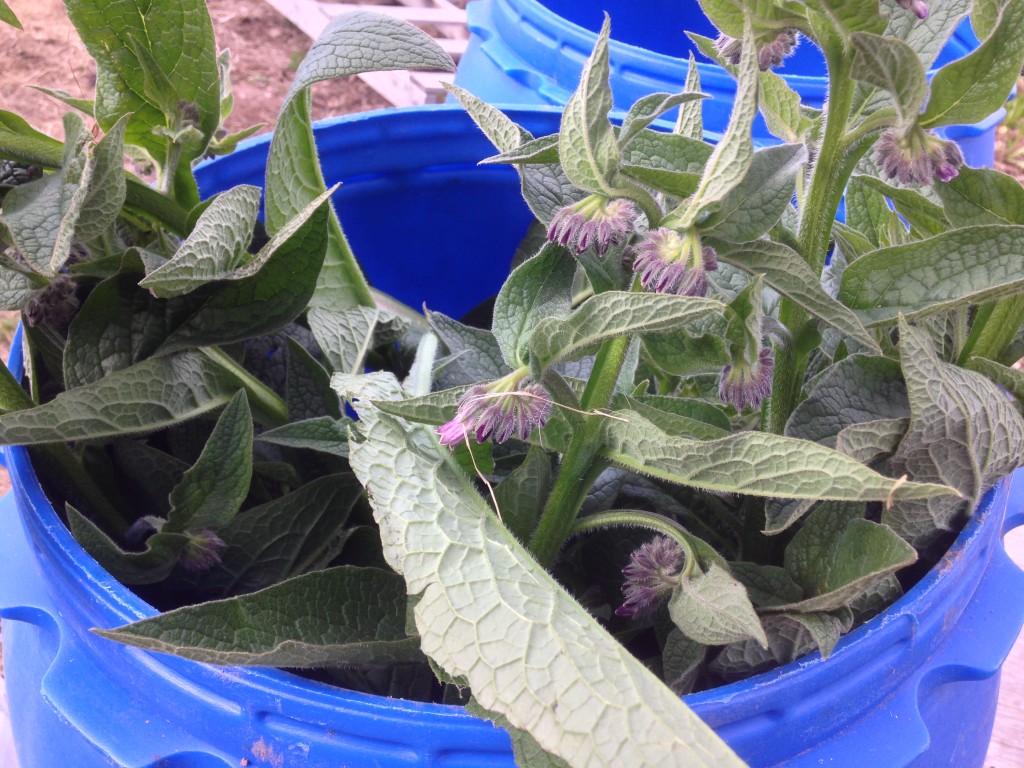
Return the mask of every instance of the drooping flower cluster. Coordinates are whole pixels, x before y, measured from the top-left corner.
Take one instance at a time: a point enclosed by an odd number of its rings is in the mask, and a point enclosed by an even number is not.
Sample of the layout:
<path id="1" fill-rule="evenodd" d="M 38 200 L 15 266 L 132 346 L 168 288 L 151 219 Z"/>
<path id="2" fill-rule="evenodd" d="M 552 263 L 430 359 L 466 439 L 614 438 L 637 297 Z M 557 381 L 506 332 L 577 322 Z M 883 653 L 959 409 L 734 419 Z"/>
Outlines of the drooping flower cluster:
<path id="1" fill-rule="evenodd" d="M 929 11 L 927 3 L 923 0 L 896 0 L 899 6 L 903 8 L 911 11 L 917 16 L 919 20 L 923 20 L 928 17 Z"/>
<path id="2" fill-rule="evenodd" d="M 770 42 L 758 48 L 758 66 L 761 71 L 765 71 L 781 65 L 785 58 L 789 57 L 797 47 L 799 39 L 797 31 L 792 29 L 781 30 Z M 725 35 L 720 35 L 715 42 L 716 48 L 724 61 L 732 65 L 739 64 L 742 52 L 742 41 Z"/>
<path id="3" fill-rule="evenodd" d="M 644 288 L 653 292 L 702 297 L 707 295 L 709 287 L 707 273 L 718 269 L 715 251 L 708 247 L 703 247 L 695 232 L 681 234 L 675 230 L 663 227 L 650 232 L 646 238 L 635 247 L 634 272 L 639 275 L 641 284 Z"/>
<path id="4" fill-rule="evenodd" d="M 936 179 L 942 182 L 947 182 L 956 177 L 965 160 L 957 143 L 941 139 L 930 131 L 915 127 L 902 137 L 896 130 L 886 131 L 875 144 L 875 158 L 882 170 L 888 177 L 897 179 L 902 183 L 930 184 Z"/>
<path id="5" fill-rule="evenodd" d="M 764 346 L 760 350 L 755 361 L 751 363 L 742 360 L 735 360 L 724 367 L 719 384 L 719 397 L 724 403 L 732 405 L 738 412 L 747 408 L 756 409 L 771 392 L 774 369 L 774 355 L 770 346 Z"/>
<path id="6" fill-rule="evenodd" d="M 593 194 L 574 204 L 564 207 L 557 211 L 550 224 L 547 235 L 547 240 L 569 248 L 579 255 L 592 246 L 599 255 L 603 255 L 613 246 L 622 244 L 634 229 L 638 211 L 633 202 L 623 198 L 608 198 L 601 195 Z"/>
<path id="7" fill-rule="evenodd" d="M 682 548 L 669 536 L 657 536 L 634 551 L 630 556 L 630 561 L 622 570 L 625 581 L 622 588 L 626 600 L 614 611 L 617 615 L 629 618 L 641 616 L 653 610 L 666 598 L 678 584 L 684 557 Z"/>
<path id="8" fill-rule="evenodd" d="M 500 444 L 514 437 L 525 441 L 533 431 L 544 426 L 550 414 L 552 406 L 551 396 L 542 384 L 512 377 L 500 380 L 489 385 L 477 385 L 472 387 L 459 399 L 455 417 L 437 429 L 441 444 L 450 447 L 462 443 L 472 434 L 479 444 L 489 439 Z"/>

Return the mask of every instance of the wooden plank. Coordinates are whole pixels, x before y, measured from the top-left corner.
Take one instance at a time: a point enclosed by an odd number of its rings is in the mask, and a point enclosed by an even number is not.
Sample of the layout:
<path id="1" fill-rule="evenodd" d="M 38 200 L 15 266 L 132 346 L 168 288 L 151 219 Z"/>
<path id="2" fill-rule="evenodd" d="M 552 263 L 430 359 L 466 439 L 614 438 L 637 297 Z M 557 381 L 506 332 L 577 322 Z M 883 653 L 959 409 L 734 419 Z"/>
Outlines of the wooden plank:
<path id="1" fill-rule="evenodd" d="M 992 738 L 984 765 L 987 768 L 1024 768 L 1024 633 L 1014 646 L 1003 667 L 1000 685 L 1000 692 Z M 1005 536 L 1006 551 L 1019 566 L 1024 567 L 1024 528 L 1017 528 Z"/>
<path id="2" fill-rule="evenodd" d="M 315 40 L 320 34 L 331 19 L 323 11 L 321 5 L 313 0 L 264 0 L 274 8 L 309 37 Z"/>

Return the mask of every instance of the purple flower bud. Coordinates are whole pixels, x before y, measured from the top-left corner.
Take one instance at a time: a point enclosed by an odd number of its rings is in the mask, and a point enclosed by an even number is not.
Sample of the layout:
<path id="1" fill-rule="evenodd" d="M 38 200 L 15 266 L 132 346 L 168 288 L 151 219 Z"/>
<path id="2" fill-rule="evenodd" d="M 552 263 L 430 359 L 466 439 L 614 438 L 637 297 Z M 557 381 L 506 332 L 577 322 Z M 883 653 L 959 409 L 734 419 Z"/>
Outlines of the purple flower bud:
<path id="1" fill-rule="evenodd" d="M 649 233 L 646 239 L 636 246 L 633 269 L 640 277 L 641 286 L 652 292 L 702 297 L 707 295 L 709 285 L 706 272 L 717 270 L 718 266 L 714 249 L 702 247 L 696 235 L 682 235 L 673 229 L 659 228 Z"/>
<path id="2" fill-rule="evenodd" d="M 679 585 L 679 575 L 683 562 L 683 553 L 681 548 L 672 538 L 665 536 L 657 536 L 634 551 L 630 557 L 630 561 L 623 569 L 624 582 L 623 586 L 624 602 L 615 612 L 619 616 L 634 618 L 650 612 Z"/>
<path id="3" fill-rule="evenodd" d="M 188 532 L 189 540 L 179 557 L 180 564 L 187 570 L 194 572 L 203 572 L 220 563 L 221 559 L 220 553 L 226 545 L 224 541 L 212 531 L 205 529 Z"/>
<path id="4" fill-rule="evenodd" d="M 720 34 L 715 42 L 715 46 L 719 54 L 726 63 L 733 65 L 739 64 L 742 52 L 742 41 L 723 34 Z"/>
<path id="5" fill-rule="evenodd" d="M 547 236 L 549 241 L 571 249 L 577 254 L 581 254 L 591 247 L 602 257 L 614 245 L 622 245 L 634 228 L 634 221 L 639 214 L 635 205 L 627 199 L 611 199 L 598 195 L 591 195 L 580 202 L 564 207 L 557 211 L 550 224 Z"/>
<path id="6" fill-rule="evenodd" d="M 522 379 L 511 382 L 511 389 L 507 379 L 496 381 L 490 386 L 477 385 L 471 388 L 459 399 L 455 417 L 437 429 L 441 444 L 450 447 L 460 444 L 472 433 L 479 444 L 489 439 L 500 445 L 514 436 L 525 441 L 534 430 L 543 427 L 549 417 L 552 406 L 551 396 L 541 384 L 532 381 L 522 386 Z"/>
<path id="7" fill-rule="evenodd" d="M 798 45 L 798 37 L 795 30 L 788 29 L 782 31 L 769 43 L 761 47 L 758 52 L 758 62 L 760 71 L 765 71 L 781 65 L 784 59 L 791 55 Z"/>
<path id="8" fill-rule="evenodd" d="M 884 132 L 875 145 L 875 158 L 887 178 L 896 178 L 902 183 L 930 184 L 937 179 L 942 182 L 947 182 L 958 175 L 959 169 L 964 163 L 964 158 L 958 146 L 953 142 L 941 139 L 931 132 L 915 127 L 902 137 L 894 129 Z"/>
<path id="9" fill-rule="evenodd" d="M 735 360 L 731 364 L 724 367 L 719 384 L 719 397 L 724 403 L 732 405 L 738 412 L 746 408 L 755 409 L 759 407 L 763 399 L 771 393 L 774 364 L 774 357 L 770 347 L 762 347 L 755 362 L 751 364 Z"/>
<path id="10" fill-rule="evenodd" d="M 911 11 L 916 15 L 919 20 L 927 19 L 929 11 L 927 3 L 923 0 L 896 0 L 899 6 L 903 8 Z"/>

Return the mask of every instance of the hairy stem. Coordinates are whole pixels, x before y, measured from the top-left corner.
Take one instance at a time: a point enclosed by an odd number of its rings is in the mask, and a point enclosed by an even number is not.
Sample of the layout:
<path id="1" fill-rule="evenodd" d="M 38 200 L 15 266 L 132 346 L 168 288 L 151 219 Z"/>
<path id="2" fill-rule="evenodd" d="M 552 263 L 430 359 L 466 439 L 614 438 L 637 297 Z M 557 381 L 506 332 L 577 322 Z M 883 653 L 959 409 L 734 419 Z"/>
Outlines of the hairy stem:
<path id="1" fill-rule="evenodd" d="M 546 503 L 538 525 L 529 543 L 529 548 L 539 563 L 546 568 L 551 566 L 572 529 L 589 488 L 584 479 L 589 477 L 600 447 L 601 416 L 589 415 L 582 419 L 575 429 L 562 459 L 554 485 Z M 597 356 L 593 370 L 581 400 L 581 407 L 585 411 L 603 408 L 610 402 L 620 370 L 624 361 L 629 342 L 628 336 L 621 336 L 604 342 Z"/>

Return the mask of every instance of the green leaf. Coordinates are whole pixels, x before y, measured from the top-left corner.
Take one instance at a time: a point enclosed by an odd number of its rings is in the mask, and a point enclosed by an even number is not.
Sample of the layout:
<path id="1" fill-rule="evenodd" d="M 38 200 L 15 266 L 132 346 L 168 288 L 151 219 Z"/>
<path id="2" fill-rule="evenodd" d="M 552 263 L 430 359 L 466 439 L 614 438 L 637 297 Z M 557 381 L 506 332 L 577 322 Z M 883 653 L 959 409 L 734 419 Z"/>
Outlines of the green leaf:
<path id="1" fill-rule="evenodd" d="M 279 230 L 251 261 L 220 281 L 193 315 L 178 326 L 160 348 L 161 353 L 192 346 L 230 343 L 269 333 L 292 321 L 306 308 L 313 293 L 327 244 L 327 223 L 329 212 L 329 190 L 313 201 L 285 227 Z"/>
<path id="2" fill-rule="evenodd" d="M 559 162 L 558 147 L 558 133 L 536 139 L 529 139 L 512 149 L 493 157 L 486 158 L 479 163 L 480 165 L 503 164 L 546 164 Z"/>
<path id="3" fill-rule="evenodd" d="M 836 437 L 836 449 L 866 464 L 871 464 L 894 453 L 907 430 L 909 419 L 884 419 L 854 424 L 844 428 Z"/>
<path id="4" fill-rule="evenodd" d="M 0 0 L 0 21 L 10 25 L 20 30 L 24 28 L 5 0 Z"/>
<path id="5" fill-rule="evenodd" d="M 737 90 L 729 123 L 721 140 L 715 147 L 706 165 L 700 184 L 687 205 L 681 221 L 683 227 L 688 227 L 701 219 L 704 214 L 714 211 L 729 192 L 741 183 L 753 160 L 754 150 L 752 135 L 753 124 L 758 110 L 758 77 L 757 48 L 750 24 L 745 21 L 743 37 L 743 51 L 737 71 Z"/>
<path id="6" fill-rule="evenodd" d="M 987 377 L 1008 391 L 1017 399 L 1018 403 L 1024 403 L 1024 372 L 1016 368 L 1005 366 L 993 361 L 978 357 L 972 357 L 968 362 L 967 367 Z"/>
<path id="7" fill-rule="evenodd" d="M 673 692 L 681 696 L 691 693 L 697 681 L 707 651 L 706 647 L 687 638 L 674 626 L 666 637 L 662 653 L 663 675 L 666 683 Z"/>
<path id="8" fill-rule="evenodd" d="M 958 227 L 986 224 L 1009 224 L 1024 225 L 1024 189 L 1016 178 L 988 168 L 974 169 L 964 165 L 956 177 L 947 183 L 935 185 L 935 189 L 942 202 L 946 215 L 953 226 Z"/>
<path id="9" fill-rule="evenodd" d="M 87 195 L 94 166 L 90 158 L 90 137 L 80 117 L 70 112 L 65 116 L 64 125 L 66 139 L 60 171 L 37 180 L 14 188 L 4 198 L 2 221 L 11 233 L 15 245 L 33 269 L 43 275 L 54 276 L 68 257 L 76 229 Z"/>
<path id="10" fill-rule="evenodd" d="M 718 249 L 717 255 L 720 260 L 742 269 L 752 275 L 763 275 L 766 283 L 809 313 L 869 349 L 878 350 L 877 342 L 851 310 L 827 294 L 818 278 L 798 253 L 784 245 L 768 241 L 756 241 L 738 245 L 727 245 Z"/>
<path id="11" fill-rule="evenodd" d="M 725 195 L 719 207 L 698 224 L 699 231 L 713 233 L 717 237 L 736 242 L 743 242 L 759 238 L 777 223 L 793 196 L 796 178 L 807 161 L 807 150 L 803 144 L 785 144 L 767 148 L 755 153 L 742 181 Z"/>
<path id="12" fill-rule="evenodd" d="M 532 445 L 523 461 L 503 480 L 494 489 L 500 519 L 513 535 L 521 542 L 527 542 L 532 534 L 551 488 L 552 478 L 551 460 L 546 450 Z"/>
<path id="13" fill-rule="evenodd" d="M 125 201 L 127 184 L 124 169 L 124 139 L 128 118 L 124 117 L 118 120 L 95 146 L 90 159 L 93 167 L 89 177 L 88 190 L 75 229 L 74 237 L 80 243 L 104 235 L 120 215 Z"/>
<path id="14" fill-rule="evenodd" d="M 687 197 L 697 189 L 705 166 L 713 151 L 712 146 L 700 140 L 681 135 L 650 132 L 644 132 L 634 138 L 623 151 L 622 160 L 619 169 L 622 174 L 662 192 L 678 197 Z"/>
<path id="15" fill-rule="evenodd" d="M 530 556 L 498 520 L 465 475 L 453 465 L 428 428 L 413 426 L 380 412 L 366 401 L 398 396 L 397 382 L 381 374 L 356 378 L 335 377 L 336 387 L 355 403 L 364 440 L 352 443 L 352 467 L 369 492 L 389 563 L 406 578 L 409 594 L 418 596 L 413 613 L 424 651 L 451 677 L 466 679 L 480 705 L 505 717 L 513 727 L 528 730 L 539 746 L 576 768 L 631 765 L 724 767 L 743 765 L 684 704 L 612 638 Z M 476 595 L 470 586 L 482 580 L 497 586 Z M 588 692 L 579 701 L 564 697 L 570 689 Z M 511 696 L 504 679 L 517 680 L 519 694 Z M 570 646 L 558 639 L 572 637 Z M 642 730 L 631 726 L 643 721 Z"/>
<path id="16" fill-rule="evenodd" d="M 211 20 L 202 0 L 121 0 L 112 3 L 107 0 L 68 0 L 68 14 L 86 48 L 97 62 L 97 78 L 94 114 L 101 128 L 108 132 L 121 117 L 130 113 L 126 135 L 126 142 L 145 148 L 156 160 L 163 161 L 168 142 L 154 133 L 153 128 L 166 126 L 167 117 L 147 92 L 145 63 L 140 57 L 140 52 L 155 66 L 173 92 L 160 95 L 161 101 L 177 105 L 183 102 L 193 105 L 198 115 L 198 127 L 205 143 L 213 134 L 220 124 L 219 83 L 214 34 Z"/>
<path id="17" fill-rule="evenodd" d="M 823 504 L 807 517 L 800 529 L 786 548 L 785 567 L 804 590 L 805 599 L 785 607 L 785 611 L 804 613 L 836 610 L 845 607 L 890 575 L 917 560 L 917 552 L 887 526 L 865 520 L 856 505 Z"/>
<path id="18" fill-rule="evenodd" d="M 852 178 L 848 184 L 845 197 L 847 225 L 864 237 L 877 247 L 885 244 L 880 237 L 880 233 L 884 232 L 894 215 L 888 206 L 883 194 L 865 183 L 865 176 L 859 175 Z"/>
<path id="19" fill-rule="evenodd" d="M 809 613 L 788 613 L 784 615 L 797 622 L 809 631 L 823 658 L 827 659 L 831 654 L 840 638 L 849 628 L 842 618 L 827 612 L 813 612 Z"/>
<path id="20" fill-rule="evenodd" d="M 686 92 L 678 94 L 655 93 L 644 96 L 637 100 L 630 108 L 622 123 L 618 138 L 619 147 L 625 147 L 638 134 L 645 129 L 655 120 L 666 112 L 680 105 L 695 101 L 699 101 L 708 97 L 698 92 Z M 703 137 L 699 135 L 695 139 L 699 140 Z"/>
<path id="21" fill-rule="evenodd" d="M 830 366 L 817 380 L 807 398 L 794 411 L 785 427 L 785 435 L 808 440 L 834 448 L 838 434 L 851 425 L 883 419 L 900 419 L 909 417 L 910 413 L 908 397 L 899 364 L 890 358 L 857 354 L 848 357 Z"/>
<path id="22" fill-rule="evenodd" d="M 93 101 L 75 97 L 71 94 L 63 90 L 47 88 L 33 85 L 29 87 L 44 94 L 49 96 L 90 116 L 93 116 Z"/>
<path id="23" fill-rule="evenodd" d="M 944 233 L 950 229 L 950 223 L 943 208 L 913 189 L 892 186 L 875 177 L 866 175 L 856 175 L 855 179 L 891 200 L 898 214 L 904 218 L 918 236 L 922 238 Z M 941 191 L 948 184 L 940 184 L 935 186 Z M 989 222 L 978 220 L 971 223 L 987 223 Z M 962 170 L 973 170 L 966 167 Z"/>
<path id="24" fill-rule="evenodd" d="M 362 370 L 366 356 L 373 347 L 375 331 L 382 314 L 378 309 L 359 306 L 355 306 L 338 311 L 332 311 L 324 307 L 313 308 L 306 314 L 310 327 L 319 346 L 331 367 L 336 372 L 354 373 Z"/>
<path id="25" fill-rule="evenodd" d="M 426 316 L 431 327 L 451 354 L 442 376 L 445 387 L 469 384 L 496 379 L 510 372 L 502 356 L 501 349 L 493 332 L 465 325 L 440 313 L 427 311 Z"/>
<path id="26" fill-rule="evenodd" d="M 645 335 L 677 330 L 709 313 L 722 311 L 725 306 L 714 300 L 663 294 L 609 291 L 591 298 L 565 318 L 549 317 L 537 323 L 530 337 L 530 365 L 538 372 L 560 361 L 576 359 L 595 349 L 603 340 L 634 333 Z"/>
<path id="27" fill-rule="evenodd" d="M 678 587 L 674 589 L 668 604 L 669 614 L 677 628 L 689 639 L 707 645 L 723 645 L 752 638 L 767 646 L 767 638 L 744 586 L 731 575 L 729 571 L 716 564 L 712 563 L 706 572 L 698 572 L 694 575 L 682 578 Z"/>
<path id="28" fill-rule="evenodd" d="M 654 424 L 635 414 L 619 412 L 616 419 L 605 420 L 605 443 L 600 455 L 622 466 L 676 483 L 717 492 L 742 493 L 759 496 L 795 498 L 847 500 L 886 500 L 890 498 L 920 498 L 953 493 L 952 489 L 942 485 L 902 483 L 879 474 L 839 452 L 811 442 L 760 432 L 741 432 L 715 441 L 700 441 L 670 436 Z"/>
<path id="29" fill-rule="evenodd" d="M 889 462 L 890 470 L 926 482 L 943 482 L 957 489 L 963 498 L 934 499 L 927 502 L 902 501 L 884 512 L 881 519 L 918 548 L 934 542 L 944 532 L 954 530 L 963 514 L 970 514 L 981 496 L 1000 478 L 1020 465 L 1024 457 L 1024 421 L 1001 390 L 985 376 L 939 361 L 925 333 L 901 319 L 899 328 L 901 360 L 911 406 L 910 426 L 896 454 Z"/>
<path id="30" fill-rule="evenodd" d="M 983 225 L 959 229 L 925 240 L 878 250 L 855 261 L 845 269 L 838 299 L 857 312 L 869 326 L 892 324 L 901 312 L 909 317 L 925 317 L 955 308 L 1011 296 L 1024 291 L 1024 276 L 1020 269 L 1020 255 L 1024 250 L 1024 226 Z"/>
<path id="31" fill-rule="evenodd" d="M 294 339 L 288 338 L 287 345 L 286 403 L 289 419 L 297 421 L 326 415 L 338 419 L 342 416 L 340 402 L 330 385 L 330 374 L 305 348 Z"/>
<path id="32" fill-rule="evenodd" d="M 786 80 L 771 71 L 759 72 L 759 108 L 768 128 L 771 133 L 787 143 L 797 143 L 803 140 L 805 134 L 810 126 L 810 121 L 800 109 L 801 103 L 800 95 L 790 87 Z"/>
<path id="33" fill-rule="evenodd" d="M 524 199 L 540 223 L 548 224 L 559 209 L 583 198 L 586 194 L 575 187 L 566 176 L 560 165 L 530 165 L 516 166 L 520 176 Z M 514 123 L 496 108 L 483 102 L 457 86 L 445 84 L 445 88 L 458 100 L 492 143 L 503 153 L 510 152 L 533 139 L 531 134 Z"/>
<path id="34" fill-rule="evenodd" d="M 811 632 L 801 623 L 787 615 L 768 614 L 760 618 L 768 639 L 769 648 L 765 649 L 754 640 L 727 645 L 709 664 L 709 671 L 727 681 L 734 681 L 787 664 L 813 651 L 817 645 Z"/>
<path id="35" fill-rule="evenodd" d="M 265 196 L 265 225 L 270 234 L 281 230 L 313 201 L 327 190 L 318 162 L 310 115 L 311 93 L 307 90 L 284 105 L 278 117 L 267 160 Z M 315 292 L 309 303 L 311 307 L 322 307 L 337 311 L 353 306 L 374 306 L 373 297 L 332 209 L 329 213 L 327 244 Z"/>
<path id="36" fill-rule="evenodd" d="M 975 0 L 971 17 L 971 24 L 979 41 L 987 38 L 995 28 L 1000 15 L 1010 0 Z"/>
<path id="37" fill-rule="evenodd" d="M 538 254 L 515 269 L 502 287 L 495 302 L 492 328 L 505 362 L 512 368 L 519 368 L 527 364 L 527 349 L 534 329 L 543 319 L 563 319 L 570 313 L 573 283 L 577 264 L 563 248 L 548 243 Z"/>
<path id="38" fill-rule="evenodd" d="M 535 739 L 527 731 L 513 727 L 508 719 L 502 715 L 486 709 L 479 704 L 473 697 L 466 705 L 467 711 L 477 717 L 491 721 L 498 727 L 506 730 L 509 735 L 512 746 L 513 757 L 517 766 L 528 766 L 532 768 L 570 768 L 570 764 L 563 760 L 545 751 Z"/>
<path id="39" fill-rule="evenodd" d="M 94 383 L 61 393 L 54 399 L 34 408 L 9 413 L 0 417 L 0 440 L 6 444 L 21 445 L 82 440 L 150 432 L 183 422 L 226 405 L 239 388 L 234 378 L 200 352 L 188 350 L 173 354 L 150 359 L 111 374 Z"/>
<path id="40" fill-rule="evenodd" d="M 333 416 L 319 416 L 290 423 L 262 433 L 256 438 L 261 441 L 292 448 L 299 448 L 319 451 L 344 458 L 348 456 L 348 428 L 346 423 Z"/>
<path id="41" fill-rule="evenodd" d="M 375 402 L 375 406 L 384 412 L 407 420 L 430 425 L 440 425 L 451 419 L 458 400 L 466 391 L 466 386 L 458 387 L 430 393 L 426 395 L 393 400 L 383 400 Z"/>
<path id="42" fill-rule="evenodd" d="M 705 14 L 720 31 L 729 36 L 740 39 L 744 33 L 745 22 L 749 19 L 757 31 L 784 29 L 788 27 L 800 27 L 804 12 L 799 3 L 793 2 L 777 2 L 777 0 L 700 0 L 700 5 Z"/>
<path id="43" fill-rule="evenodd" d="M 252 417 L 244 391 L 240 390 L 223 410 L 198 459 L 184 474 L 179 484 L 172 490 L 170 498 L 171 510 L 164 531 L 173 532 L 205 528 L 218 530 L 231 521 L 240 508 L 248 493 L 252 474 L 252 451 L 253 429 Z"/>
<path id="44" fill-rule="evenodd" d="M 995 28 L 987 39 L 969 54 L 942 67 L 932 78 L 929 100 L 918 121 L 922 127 L 929 128 L 954 124 L 972 124 L 983 120 L 1003 105 L 1013 89 L 1024 61 L 1024 5 L 1014 2 L 1006 5 Z"/>
<path id="45" fill-rule="evenodd" d="M 651 395 L 641 395 L 636 398 L 620 395 L 612 404 L 620 408 L 620 403 L 662 427 L 668 434 L 701 439 L 716 439 L 725 436 L 731 432 L 731 424 L 725 411 L 705 401 L 687 398 Z"/>
<path id="46" fill-rule="evenodd" d="M 681 104 L 673 132 L 684 137 L 698 141 L 703 141 L 703 116 L 702 111 L 703 99 L 695 99 Z M 689 56 L 686 81 L 684 87 L 684 93 L 701 93 L 700 74 L 693 54 L 691 51 Z"/>
<path id="47" fill-rule="evenodd" d="M 0 110 L 0 154 L 5 158 L 29 164 L 34 164 L 49 168 L 56 168 L 61 166 L 62 143 L 34 129 L 21 117 L 5 110 Z"/>
<path id="48" fill-rule="evenodd" d="M 853 75 L 856 79 L 887 91 L 892 95 L 901 126 L 905 129 L 913 125 L 916 120 L 927 95 L 928 87 L 924 68 L 914 50 L 906 43 L 900 39 L 862 32 L 855 32 L 849 37 L 854 49 Z"/>
<path id="49" fill-rule="evenodd" d="M 301 576 L 249 595 L 184 607 L 112 630 L 93 630 L 103 637 L 134 646 L 219 665 L 310 667 L 411 660 L 420 657 L 416 640 L 405 635 L 405 591 L 401 577 L 384 570 L 343 566 Z M 319 607 L 312 614 L 308 609 L 311 604 Z"/>
<path id="50" fill-rule="evenodd" d="M 128 552 L 123 550 L 93 522 L 69 505 L 67 509 L 69 525 L 76 541 L 108 572 L 116 579 L 124 584 L 137 585 L 153 584 L 164 580 L 170 574 L 189 541 L 189 535 L 173 532 L 152 534 L 146 541 L 145 549 L 140 552 Z"/>
<path id="51" fill-rule="evenodd" d="M 687 376 L 699 373 L 720 373 L 724 366 L 730 363 L 730 355 L 724 338 L 718 333 L 707 333 L 699 335 L 691 335 L 685 333 L 648 336 L 642 342 L 647 359 L 664 372 L 679 376 Z"/>
<path id="52" fill-rule="evenodd" d="M 335 474 L 318 478 L 285 495 L 246 510 L 218 532 L 225 544 L 219 564 L 207 571 L 192 577 L 192 588 L 205 598 L 212 599 L 255 591 L 309 571 L 325 567 L 341 550 L 348 538 L 346 526 L 352 509 L 363 497 L 362 489 L 350 474 Z"/>
<path id="53" fill-rule="evenodd" d="M 261 202 L 261 190 L 257 187 L 242 185 L 217 195 L 199 217 L 193 230 L 164 265 L 149 273 L 139 284 L 161 298 L 184 295 L 207 283 L 230 278 L 235 271 L 241 268 L 252 258 L 246 251 L 252 237 Z"/>
<path id="54" fill-rule="evenodd" d="M 574 185 L 589 192 L 614 197 L 618 196 L 614 180 L 620 157 L 619 147 L 608 118 L 612 105 L 612 95 L 608 81 L 609 71 L 608 45 L 610 30 L 610 21 L 606 15 L 593 51 L 583 68 L 579 86 L 564 106 L 559 135 L 559 156 L 564 173 Z"/>
<path id="55" fill-rule="evenodd" d="M 734 577 L 744 585 L 752 603 L 759 608 L 778 606 L 798 601 L 803 598 L 803 590 L 783 567 L 741 561 L 729 563 L 729 567 Z"/>

